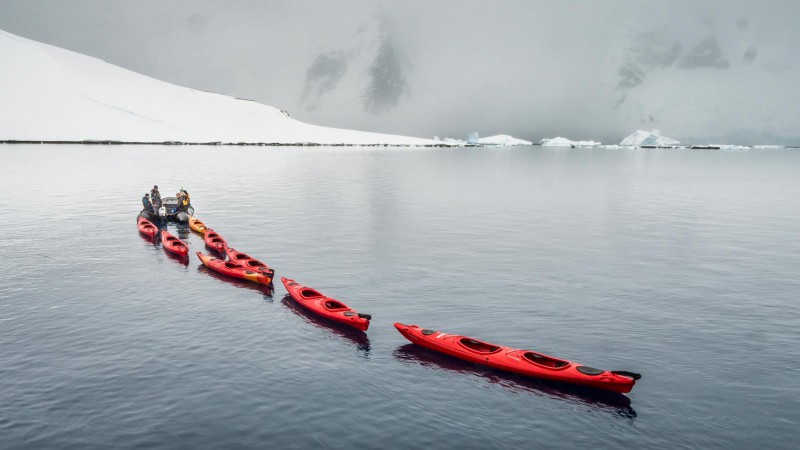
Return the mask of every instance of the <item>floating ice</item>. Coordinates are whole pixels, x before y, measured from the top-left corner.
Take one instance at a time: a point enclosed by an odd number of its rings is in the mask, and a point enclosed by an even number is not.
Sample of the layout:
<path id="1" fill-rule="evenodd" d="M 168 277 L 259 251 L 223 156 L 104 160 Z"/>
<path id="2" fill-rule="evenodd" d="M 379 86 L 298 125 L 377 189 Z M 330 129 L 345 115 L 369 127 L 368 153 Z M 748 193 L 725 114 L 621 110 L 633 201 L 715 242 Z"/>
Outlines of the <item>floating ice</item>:
<path id="1" fill-rule="evenodd" d="M 450 145 L 470 145 L 493 146 L 507 146 L 528 145 L 532 145 L 532 142 L 521 139 L 515 138 L 509 135 L 498 135 L 481 138 L 478 137 L 478 133 L 470 133 L 467 137 L 467 141 L 450 138 L 446 138 L 442 139 L 437 136 L 434 137 L 434 142 Z"/>
<path id="2" fill-rule="evenodd" d="M 595 147 L 601 145 L 601 142 L 593 141 L 574 141 L 566 138 L 560 137 L 556 137 L 551 139 L 543 139 L 539 142 L 541 146 L 554 147 Z"/>
<path id="3" fill-rule="evenodd" d="M 727 144 L 707 144 L 703 145 L 693 145 L 688 148 L 693 149 L 697 149 L 704 150 L 702 149 L 712 150 L 735 151 L 747 151 L 751 149 L 751 146 L 746 146 Z"/>

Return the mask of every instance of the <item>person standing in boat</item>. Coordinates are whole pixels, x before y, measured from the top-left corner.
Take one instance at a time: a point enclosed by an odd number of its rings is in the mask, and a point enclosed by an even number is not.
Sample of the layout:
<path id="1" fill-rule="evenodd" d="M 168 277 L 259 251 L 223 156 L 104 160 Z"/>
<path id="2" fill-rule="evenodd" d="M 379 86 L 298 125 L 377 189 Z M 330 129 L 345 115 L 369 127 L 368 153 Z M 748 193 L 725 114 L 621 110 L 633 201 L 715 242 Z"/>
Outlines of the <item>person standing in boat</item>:
<path id="1" fill-rule="evenodd" d="M 154 186 L 150 193 L 150 199 L 153 207 L 156 212 L 162 205 L 162 201 L 159 190 L 157 185 L 154 185 Z"/>
<path id="2" fill-rule="evenodd" d="M 150 194 L 146 192 L 142 199 L 143 206 L 143 210 L 150 213 L 154 213 L 154 209 L 152 204 L 150 200 Z"/>

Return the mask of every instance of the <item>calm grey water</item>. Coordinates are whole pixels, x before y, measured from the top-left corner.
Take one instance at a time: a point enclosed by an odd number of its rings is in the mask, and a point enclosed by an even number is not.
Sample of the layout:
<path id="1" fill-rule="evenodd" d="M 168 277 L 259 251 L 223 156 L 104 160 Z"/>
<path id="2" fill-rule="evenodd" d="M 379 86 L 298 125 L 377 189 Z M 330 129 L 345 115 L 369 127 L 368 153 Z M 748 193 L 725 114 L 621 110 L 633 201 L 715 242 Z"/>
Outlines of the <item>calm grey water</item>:
<path id="1" fill-rule="evenodd" d="M 570 150 L 527 147 L 507 149 L 410 149 L 15 146 L 0 146 L 0 215 L 3 219 L 0 267 L 0 448 L 500 448 L 794 448 L 800 435 L 800 277 L 800 151 Z M 279 282 L 273 294 L 208 273 L 193 254 L 187 266 L 137 234 L 135 223 L 142 195 L 156 182 L 164 195 L 186 187 L 199 217 L 236 247 L 274 265 L 278 276 L 289 276 L 374 316 L 367 337 L 330 326 L 295 309 Z M 601 368 L 643 373 L 630 396 L 609 395 L 507 375 L 414 348 L 391 326 L 395 320 L 502 344 L 536 350 Z M 205 251 L 200 237 L 171 223 L 168 229 L 186 239 L 194 251 Z"/>

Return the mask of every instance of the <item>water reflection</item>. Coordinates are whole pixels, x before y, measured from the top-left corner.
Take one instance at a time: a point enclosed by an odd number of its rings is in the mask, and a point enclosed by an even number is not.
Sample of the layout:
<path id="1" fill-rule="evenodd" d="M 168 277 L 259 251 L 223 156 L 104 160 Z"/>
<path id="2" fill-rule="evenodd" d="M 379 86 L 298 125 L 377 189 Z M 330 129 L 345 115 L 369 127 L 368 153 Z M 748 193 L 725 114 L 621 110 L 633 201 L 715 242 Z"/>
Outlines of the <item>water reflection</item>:
<path id="1" fill-rule="evenodd" d="M 139 233 L 139 235 L 143 240 L 152 245 L 156 246 L 158 241 L 160 241 L 160 232 L 155 235 L 155 236 L 151 237 L 146 235 L 142 233 Z"/>
<path id="2" fill-rule="evenodd" d="M 226 257 L 226 253 L 214 247 L 210 246 L 206 243 L 204 245 L 208 253 L 218 258 L 225 259 Z"/>
<path id="3" fill-rule="evenodd" d="M 511 390 L 528 392 L 538 395 L 544 395 L 591 407 L 593 409 L 609 412 L 617 417 L 633 421 L 637 415 L 636 411 L 630 406 L 630 398 L 621 394 L 566 384 L 524 377 L 483 367 L 431 351 L 410 343 L 394 349 L 393 356 L 404 363 L 414 363 L 422 366 L 443 369 L 459 373 L 479 376 L 490 383 L 499 385 Z"/>
<path id="4" fill-rule="evenodd" d="M 162 243 L 161 247 L 164 248 L 165 253 L 167 254 L 168 258 L 184 266 L 184 267 L 188 267 L 189 263 L 189 255 L 183 256 L 178 255 L 169 251 L 165 249 Z"/>
<path id="5" fill-rule="evenodd" d="M 309 323 L 319 328 L 330 331 L 342 338 L 355 344 L 357 349 L 367 358 L 371 349 L 371 345 L 367 333 L 325 319 L 317 316 L 311 313 L 301 306 L 287 294 L 282 298 L 281 303 L 294 313 L 304 319 Z"/>
<path id="6" fill-rule="evenodd" d="M 188 243 L 188 239 L 191 234 L 191 230 L 188 224 L 180 223 L 175 224 L 176 232 L 177 237 L 183 241 Z"/>
<path id="7" fill-rule="evenodd" d="M 214 271 L 201 264 L 197 267 L 198 272 L 201 272 L 216 279 L 239 288 L 255 291 L 261 293 L 264 301 L 271 303 L 273 300 L 274 288 L 273 284 L 266 285 L 258 284 L 225 276 Z"/>

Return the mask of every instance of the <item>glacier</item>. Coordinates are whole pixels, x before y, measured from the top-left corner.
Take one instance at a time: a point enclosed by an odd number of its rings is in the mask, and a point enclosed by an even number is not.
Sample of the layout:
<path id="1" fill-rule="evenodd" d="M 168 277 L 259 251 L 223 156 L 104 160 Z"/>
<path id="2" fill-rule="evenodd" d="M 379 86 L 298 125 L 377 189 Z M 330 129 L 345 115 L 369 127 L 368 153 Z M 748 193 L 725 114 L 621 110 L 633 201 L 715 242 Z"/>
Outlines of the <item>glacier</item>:
<path id="1" fill-rule="evenodd" d="M 250 100 L 182 87 L 145 76 L 85 55 L 34 41 L 0 30 L 0 141 L 71 142 L 99 141 L 149 143 L 175 142 L 186 143 L 255 143 L 281 145 L 351 145 L 444 146 L 452 144 L 428 139 L 357 131 L 311 125 L 291 118 L 284 110 Z"/>

